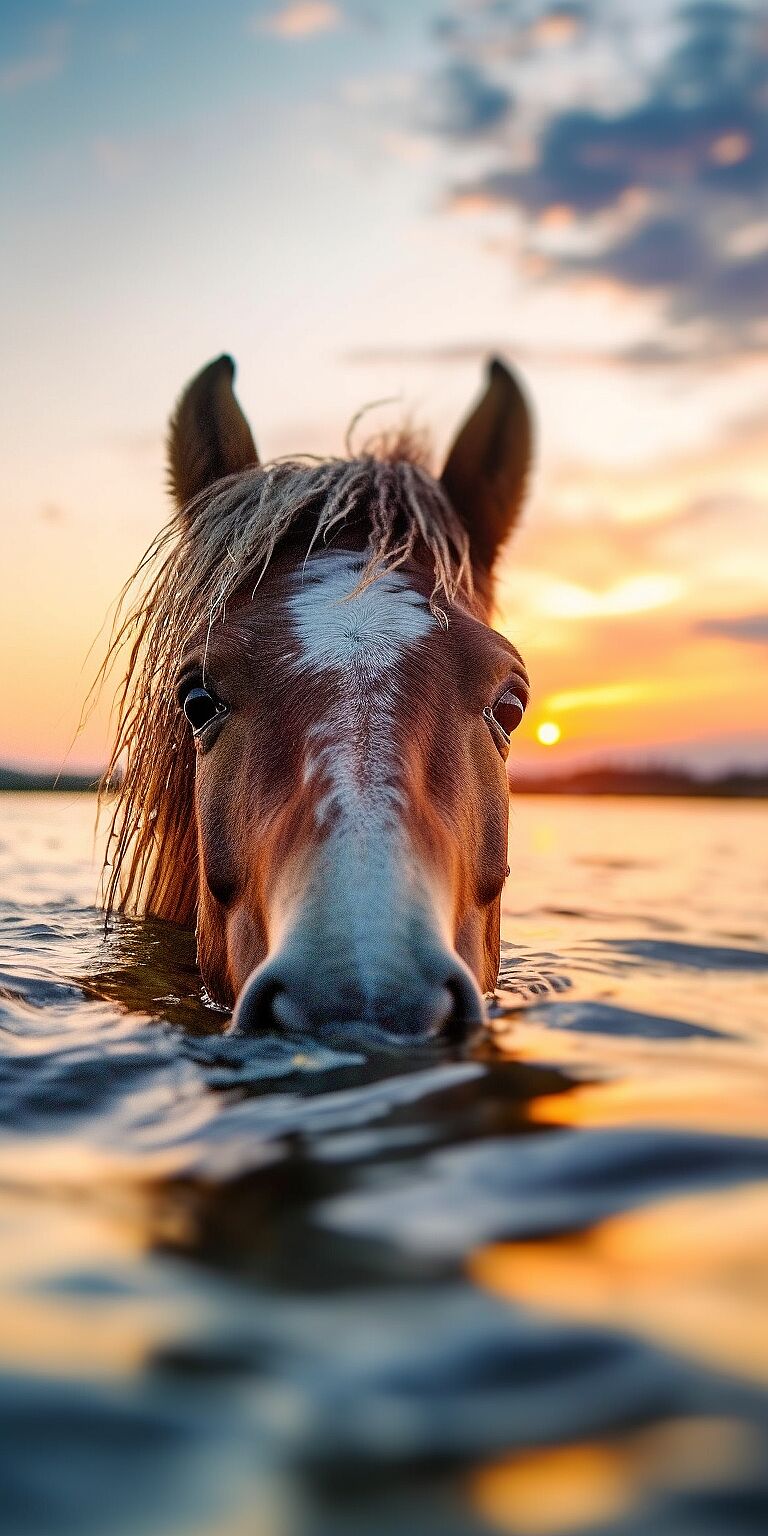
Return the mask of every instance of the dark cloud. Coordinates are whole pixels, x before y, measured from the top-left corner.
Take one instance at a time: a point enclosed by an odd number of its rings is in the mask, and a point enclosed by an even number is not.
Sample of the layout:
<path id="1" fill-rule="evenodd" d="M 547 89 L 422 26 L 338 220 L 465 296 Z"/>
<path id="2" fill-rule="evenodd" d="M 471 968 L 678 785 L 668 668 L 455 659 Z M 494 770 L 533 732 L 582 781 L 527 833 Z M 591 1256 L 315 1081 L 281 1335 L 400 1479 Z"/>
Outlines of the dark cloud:
<path id="1" fill-rule="evenodd" d="M 608 272 L 624 284 L 641 288 L 675 288 L 698 281 L 707 266 L 708 252 L 695 228 L 689 222 L 671 217 L 648 220 L 595 259 L 573 263 L 574 267 L 591 268 Z"/>
<path id="2" fill-rule="evenodd" d="M 733 0 L 693 0 L 679 8 L 679 18 L 683 28 L 683 36 L 673 54 L 668 72 L 662 76 L 663 82 L 672 92 L 690 100 L 698 97 L 706 101 L 729 85 L 737 91 L 743 83 L 744 65 L 744 40 L 755 14 L 753 8 Z"/>
<path id="3" fill-rule="evenodd" d="M 713 267 L 699 286 L 697 309 L 706 309 L 737 322 L 749 323 L 753 318 L 768 316 L 768 249 L 752 258 L 720 263 Z M 690 312 L 693 308 L 689 295 L 684 306 Z"/>
<path id="4" fill-rule="evenodd" d="M 426 91 L 427 98 L 421 117 L 422 125 L 438 135 L 453 139 L 475 139 L 495 129 L 509 117 L 514 105 L 512 92 L 492 81 L 471 63 L 458 62 L 448 66 L 433 78 Z"/>
<path id="5" fill-rule="evenodd" d="M 744 198 L 768 188 L 768 123 L 765 104 L 733 100 L 686 106 L 661 96 L 625 114 L 609 116 L 586 110 L 567 111 L 553 119 L 545 127 L 534 166 L 521 171 L 494 170 L 473 183 L 470 190 L 479 191 L 497 201 L 513 203 L 533 215 L 554 204 L 565 204 L 584 215 L 610 209 L 628 189 L 641 186 L 669 192 L 682 191 L 689 196 L 696 189 Z"/>
<path id="6" fill-rule="evenodd" d="M 696 633 L 726 638 L 742 642 L 756 644 L 768 644 L 768 612 L 741 616 L 702 620 L 696 626 Z"/>
<path id="7" fill-rule="evenodd" d="M 649 219 L 625 238 L 608 246 L 594 257 L 564 260 L 561 268 L 575 274 L 608 275 L 629 288 L 666 290 L 669 296 L 669 312 L 673 319 L 684 321 L 702 316 L 715 318 L 722 330 L 743 331 L 744 346 L 749 346 L 748 330 L 754 320 L 768 316 L 768 249 L 748 258 L 727 258 L 711 239 L 704 237 L 694 222 L 684 216 Z"/>
<path id="8" fill-rule="evenodd" d="M 644 96 L 621 110 L 595 107 L 565 105 L 539 122 L 532 161 L 524 166 L 497 164 L 452 188 L 457 200 L 469 195 L 518 210 L 526 222 L 530 244 L 536 248 L 539 217 L 552 207 L 567 207 L 576 223 L 611 214 L 624 228 L 586 258 L 576 258 L 562 246 L 555 255 L 546 250 L 549 274 L 591 272 L 611 277 L 629 288 L 668 290 L 671 316 L 681 318 L 708 318 L 722 329 L 745 327 L 768 310 L 768 253 L 735 256 L 727 237 L 768 215 L 768 25 L 757 7 L 698 1 L 670 10 L 676 41 L 645 73 Z M 626 195 L 641 190 L 648 207 L 644 217 L 627 213 Z M 602 16 L 607 37 L 610 16 L 605 4 L 593 14 L 594 30 Z"/>

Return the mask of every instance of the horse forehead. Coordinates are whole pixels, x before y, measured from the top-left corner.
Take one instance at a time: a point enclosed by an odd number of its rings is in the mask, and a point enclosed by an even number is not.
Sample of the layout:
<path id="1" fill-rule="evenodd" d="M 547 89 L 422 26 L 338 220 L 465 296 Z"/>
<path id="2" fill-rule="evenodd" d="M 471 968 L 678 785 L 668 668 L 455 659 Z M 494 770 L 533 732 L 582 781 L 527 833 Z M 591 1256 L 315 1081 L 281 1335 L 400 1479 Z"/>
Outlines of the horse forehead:
<path id="1" fill-rule="evenodd" d="M 343 670 L 362 661 L 370 670 L 371 666 L 389 667 L 398 654 L 417 646 L 439 627 L 425 595 L 414 587 L 400 570 L 385 571 L 359 593 L 354 592 L 364 566 L 359 557 L 340 554 L 321 556 L 298 575 L 288 599 L 289 614 L 305 661 L 325 668 L 332 667 Z"/>

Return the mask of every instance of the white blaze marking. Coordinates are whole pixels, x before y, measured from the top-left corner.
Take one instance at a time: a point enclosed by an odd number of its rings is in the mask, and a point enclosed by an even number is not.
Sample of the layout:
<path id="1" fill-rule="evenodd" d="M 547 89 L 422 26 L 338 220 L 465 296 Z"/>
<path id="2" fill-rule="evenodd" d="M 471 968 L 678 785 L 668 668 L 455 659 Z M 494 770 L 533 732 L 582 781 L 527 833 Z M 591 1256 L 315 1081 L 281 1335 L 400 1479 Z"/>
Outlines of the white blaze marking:
<path id="1" fill-rule="evenodd" d="M 363 568 L 359 555 L 340 554 L 320 556 L 308 565 L 301 585 L 290 600 L 290 612 L 302 645 L 304 662 L 323 670 L 333 668 L 343 672 L 349 668 L 362 668 L 372 681 L 387 673 L 403 652 L 432 632 L 437 623 L 424 596 L 413 590 L 400 571 L 385 572 L 361 593 L 351 597 Z"/>
<path id="2" fill-rule="evenodd" d="M 436 622 L 423 595 L 412 589 L 400 571 L 386 572 L 360 593 L 350 598 L 364 567 L 359 555 L 340 553 L 320 556 L 309 565 L 288 604 L 301 649 L 294 662 L 298 674 L 308 668 L 321 674 L 334 673 L 338 686 L 338 703 L 310 732 L 304 773 L 306 783 L 322 768 L 331 788 L 316 810 L 321 826 L 330 803 L 356 822 L 364 809 L 366 820 L 392 812 L 402 799 L 392 783 L 392 762 L 389 747 L 397 685 L 397 670 L 404 656 L 434 630 Z"/>
<path id="3" fill-rule="evenodd" d="M 287 605 L 301 649 L 294 662 L 297 688 L 306 669 L 334 675 L 338 701 L 308 735 L 305 783 L 321 774 L 326 788 L 316 807 L 317 825 L 322 828 L 332 814 L 335 818 L 308 896 L 317 949 L 337 943 L 353 964 L 359 987 L 375 995 L 377 978 L 406 963 L 414 941 L 414 914 L 418 910 L 423 921 L 432 906 L 403 837 L 401 819 L 403 798 L 397 787 L 396 761 L 391 748 L 399 669 L 403 658 L 439 627 L 426 598 L 412 588 L 399 570 L 382 574 L 362 592 L 350 598 L 364 566 L 358 554 L 322 554 L 310 561 Z"/>

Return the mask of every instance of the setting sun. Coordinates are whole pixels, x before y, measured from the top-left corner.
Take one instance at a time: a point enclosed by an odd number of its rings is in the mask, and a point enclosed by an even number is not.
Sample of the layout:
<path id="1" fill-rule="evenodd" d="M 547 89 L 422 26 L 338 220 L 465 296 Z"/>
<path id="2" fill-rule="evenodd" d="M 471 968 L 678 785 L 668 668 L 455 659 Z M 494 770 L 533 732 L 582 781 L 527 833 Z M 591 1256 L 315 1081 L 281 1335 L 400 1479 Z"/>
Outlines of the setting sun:
<path id="1" fill-rule="evenodd" d="M 538 742 L 545 746 L 553 746 L 558 743 L 561 737 L 561 730 L 557 723 L 550 721 L 545 721 L 537 728 L 536 735 Z"/>

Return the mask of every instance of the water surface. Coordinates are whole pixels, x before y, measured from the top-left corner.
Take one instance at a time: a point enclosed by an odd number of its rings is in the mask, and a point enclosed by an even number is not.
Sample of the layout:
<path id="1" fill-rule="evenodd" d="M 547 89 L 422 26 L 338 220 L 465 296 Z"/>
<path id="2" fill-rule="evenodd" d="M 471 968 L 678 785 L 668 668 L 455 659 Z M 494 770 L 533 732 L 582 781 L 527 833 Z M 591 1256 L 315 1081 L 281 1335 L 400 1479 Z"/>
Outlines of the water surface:
<path id="1" fill-rule="evenodd" d="M 522 798 L 513 806 L 501 990 L 487 1041 L 470 1051 L 378 1059 L 273 1037 L 251 1042 L 221 1036 L 227 1017 L 203 1005 L 189 938 L 161 925 L 102 918 L 93 906 L 92 803 L 88 797 L 2 795 L 0 808 L 0 1526 L 5 1536 L 353 1536 L 602 1533 L 606 1536 L 762 1536 L 768 1526 L 768 1329 L 765 1314 L 768 1191 L 768 914 L 765 889 L 766 805 Z"/>

